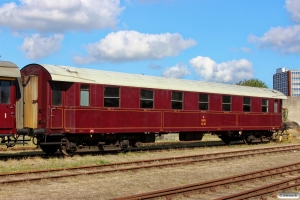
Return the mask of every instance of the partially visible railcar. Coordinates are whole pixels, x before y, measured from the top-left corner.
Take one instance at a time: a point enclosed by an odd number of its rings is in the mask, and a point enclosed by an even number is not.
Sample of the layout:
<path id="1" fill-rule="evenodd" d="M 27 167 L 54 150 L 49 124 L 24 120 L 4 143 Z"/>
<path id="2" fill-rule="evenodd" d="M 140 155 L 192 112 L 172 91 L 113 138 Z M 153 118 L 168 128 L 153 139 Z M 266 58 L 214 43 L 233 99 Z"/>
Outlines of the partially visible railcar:
<path id="1" fill-rule="evenodd" d="M 89 69 L 82 69 L 66 66 L 30 64 L 21 69 L 22 81 L 24 88 L 24 128 L 30 130 L 30 135 L 37 139 L 37 144 L 47 153 L 54 153 L 59 149 L 65 154 L 71 154 L 81 148 L 97 148 L 101 150 L 122 149 L 132 146 L 138 147 L 144 142 L 155 142 L 155 134 L 166 134 L 170 132 L 178 132 L 180 140 L 184 141 L 191 140 L 201 140 L 204 133 L 210 132 L 217 135 L 226 143 L 235 140 L 244 140 L 247 144 L 256 141 L 268 141 L 274 132 L 280 129 L 282 125 L 282 117 L 281 113 L 282 101 L 286 96 L 280 92 L 269 89 L 178 79 L 104 71 Z"/>
<path id="2" fill-rule="evenodd" d="M 0 144 L 10 147 L 14 146 L 17 142 L 19 136 L 23 134 L 27 134 L 26 129 L 23 129 L 23 107 L 21 77 L 20 71 L 17 65 L 11 62 L 5 61 L 0 61 Z"/>

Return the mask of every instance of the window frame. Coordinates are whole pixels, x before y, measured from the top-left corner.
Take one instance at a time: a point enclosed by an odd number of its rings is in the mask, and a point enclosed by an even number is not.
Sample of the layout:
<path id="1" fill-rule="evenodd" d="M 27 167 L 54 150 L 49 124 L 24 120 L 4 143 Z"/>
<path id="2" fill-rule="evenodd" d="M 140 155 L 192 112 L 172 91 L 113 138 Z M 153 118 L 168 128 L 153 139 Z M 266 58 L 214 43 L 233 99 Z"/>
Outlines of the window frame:
<path id="1" fill-rule="evenodd" d="M 106 108 L 119 108 L 120 106 L 121 100 L 120 96 L 121 90 L 121 88 L 117 86 L 104 86 L 103 95 L 103 101 L 104 99 L 103 106 Z M 106 96 L 105 92 L 107 91 L 107 87 L 108 88 L 118 89 L 118 96 Z M 111 99 L 118 100 L 116 101 L 118 105 L 117 106 L 113 106 L 113 104 L 111 105 L 106 105 L 107 102 L 106 99 Z M 115 103 L 114 101 L 113 103 Z"/>
<path id="2" fill-rule="evenodd" d="M 148 89 L 142 89 L 141 87 L 140 92 L 140 108 L 145 109 L 154 109 L 154 90 Z M 152 92 L 152 99 L 144 98 L 143 99 L 142 92 L 143 91 Z M 151 105 L 152 103 L 152 107 L 142 107 L 142 105 L 145 105 L 141 102 L 152 102 Z"/>
<path id="3" fill-rule="evenodd" d="M 232 96 L 230 95 L 222 95 L 222 111 L 226 112 L 230 112 L 232 109 L 232 105 L 231 107 L 232 101 Z M 228 103 L 229 102 L 224 102 L 224 97 L 229 97 L 230 98 L 230 102 Z M 225 109 L 229 104 L 229 110 Z"/>
<path id="4" fill-rule="evenodd" d="M 198 98 L 198 109 L 202 111 L 205 111 L 209 110 L 209 105 L 210 95 L 206 93 L 199 93 Z M 201 101 L 201 95 L 206 95 L 207 101 Z M 201 103 L 203 105 L 207 105 L 205 107 L 207 108 L 205 109 L 201 109 Z"/>
<path id="5" fill-rule="evenodd" d="M 265 98 L 262 98 L 262 112 L 264 113 L 268 113 L 269 111 L 268 106 L 269 108 L 269 99 Z M 264 100 L 266 100 L 266 105 L 264 105 Z M 264 109 L 264 108 L 266 108 L 265 112 Z"/>
<path id="6" fill-rule="evenodd" d="M 172 91 L 171 94 L 171 109 L 176 110 L 183 110 L 184 97 L 184 93 L 180 91 Z M 173 94 L 174 94 L 176 93 L 181 94 L 181 100 L 173 99 Z M 176 104 L 180 105 L 180 108 L 176 108 L 175 106 Z"/>
<path id="7" fill-rule="evenodd" d="M 251 112 L 251 107 L 252 103 L 251 99 L 252 101 L 251 97 L 243 97 L 243 112 Z M 245 103 L 245 100 L 246 98 L 249 99 L 249 104 Z M 245 106 L 248 106 L 249 107 L 249 111 L 247 110 L 245 110 Z"/>
<path id="8" fill-rule="evenodd" d="M 90 105 L 90 98 L 91 100 L 90 95 L 90 87 L 91 89 L 90 85 L 86 84 L 81 84 L 80 87 L 80 106 L 85 107 L 91 106 Z M 82 95 L 86 90 L 88 93 L 87 97 L 86 95 L 87 99 L 87 106 L 86 104 L 82 104 L 84 103 L 83 100 L 84 100 L 83 98 L 84 96 Z M 83 88 L 83 87 L 87 87 L 88 88 Z"/>

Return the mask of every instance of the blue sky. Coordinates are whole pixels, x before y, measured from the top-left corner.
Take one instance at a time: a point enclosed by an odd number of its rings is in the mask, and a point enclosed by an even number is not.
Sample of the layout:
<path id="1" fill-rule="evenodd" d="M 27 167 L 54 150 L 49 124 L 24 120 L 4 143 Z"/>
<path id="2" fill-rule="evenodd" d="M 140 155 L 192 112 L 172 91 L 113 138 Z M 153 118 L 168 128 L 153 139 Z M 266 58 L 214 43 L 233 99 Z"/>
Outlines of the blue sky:
<path id="1" fill-rule="evenodd" d="M 21 68 L 30 63 L 53 64 L 140 74 L 209 81 L 232 84 L 244 79 L 257 78 L 263 81 L 272 89 L 272 77 L 277 68 L 285 67 L 291 69 L 300 69 L 299 57 L 300 51 L 300 0 L 294 0 L 159 0 L 13 0 L 0 0 L 0 59 L 14 62 Z"/>

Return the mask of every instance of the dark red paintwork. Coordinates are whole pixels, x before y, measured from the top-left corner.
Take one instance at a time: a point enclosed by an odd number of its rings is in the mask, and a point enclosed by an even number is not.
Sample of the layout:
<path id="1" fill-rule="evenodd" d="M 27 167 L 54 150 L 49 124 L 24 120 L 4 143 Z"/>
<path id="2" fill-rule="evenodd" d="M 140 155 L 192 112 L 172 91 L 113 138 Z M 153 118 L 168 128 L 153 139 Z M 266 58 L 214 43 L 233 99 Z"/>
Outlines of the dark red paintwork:
<path id="1" fill-rule="evenodd" d="M 0 103 L 0 134 L 16 134 L 16 120 L 15 116 L 16 110 L 15 111 L 16 99 L 16 85 L 15 87 L 16 81 L 14 80 L 4 79 L 5 81 L 9 81 L 10 83 L 10 102 L 6 104 Z"/>
<path id="2" fill-rule="evenodd" d="M 185 131 L 183 132 L 194 131 L 200 132 L 215 131 L 234 131 L 257 130 L 274 130 L 279 129 L 282 124 L 281 109 L 280 100 L 278 100 L 278 113 L 274 113 L 274 99 L 269 99 L 269 113 L 261 113 L 261 98 L 257 97 L 252 97 L 251 112 L 243 112 L 243 96 L 232 96 L 232 112 L 222 112 L 222 94 L 210 94 L 209 111 L 202 111 L 198 110 L 198 92 L 184 92 L 184 110 L 171 110 L 171 91 L 153 88 L 154 92 L 154 109 L 140 109 L 140 88 L 120 86 L 120 108 L 105 108 L 103 99 L 104 93 L 104 85 L 90 84 L 84 83 L 84 85 L 90 85 L 90 106 L 84 107 L 80 106 L 79 102 L 80 88 L 81 83 L 77 83 L 63 82 L 63 103 L 60 107 L 51 105 L 52 92 L 51 87 L 52 82 L 50 74 L 40 65 L 31 64 L 22 69 L 21 73 L 23 77 L 34 74 L 39 76 L 38 89 L 38 128 L 46 128 L 48 133 L 58 133 L 60 132 L 76 134 L 119 133 L 164 132 Z M 8 109 L 4 107 L 1 109 Z"/>

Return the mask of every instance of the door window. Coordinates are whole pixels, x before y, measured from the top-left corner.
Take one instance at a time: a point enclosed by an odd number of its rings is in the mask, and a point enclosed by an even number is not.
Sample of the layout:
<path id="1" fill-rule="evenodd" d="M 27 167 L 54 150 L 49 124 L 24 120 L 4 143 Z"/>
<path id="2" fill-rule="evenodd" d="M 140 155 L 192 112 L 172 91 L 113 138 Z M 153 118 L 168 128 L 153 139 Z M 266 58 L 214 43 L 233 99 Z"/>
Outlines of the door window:
<path id="1" fill-rule="evenodd" d="M 5 104 L 9 104 L 10 102 L 10 81 L 0 81 L 0 103 Z"/>
<path id="2" fill-rule="evenodd" d="M 53 83 L 55 84 L 52 84 L 52 105 L 54 105 L 58 106 L 62 105 L 62 85 L 57 83 Z"/>
<path id="3" fill-rule="evenodd" d="M 274 102 L 274 113 L 278 113 L 278 101 L 277 98 Z"/>

